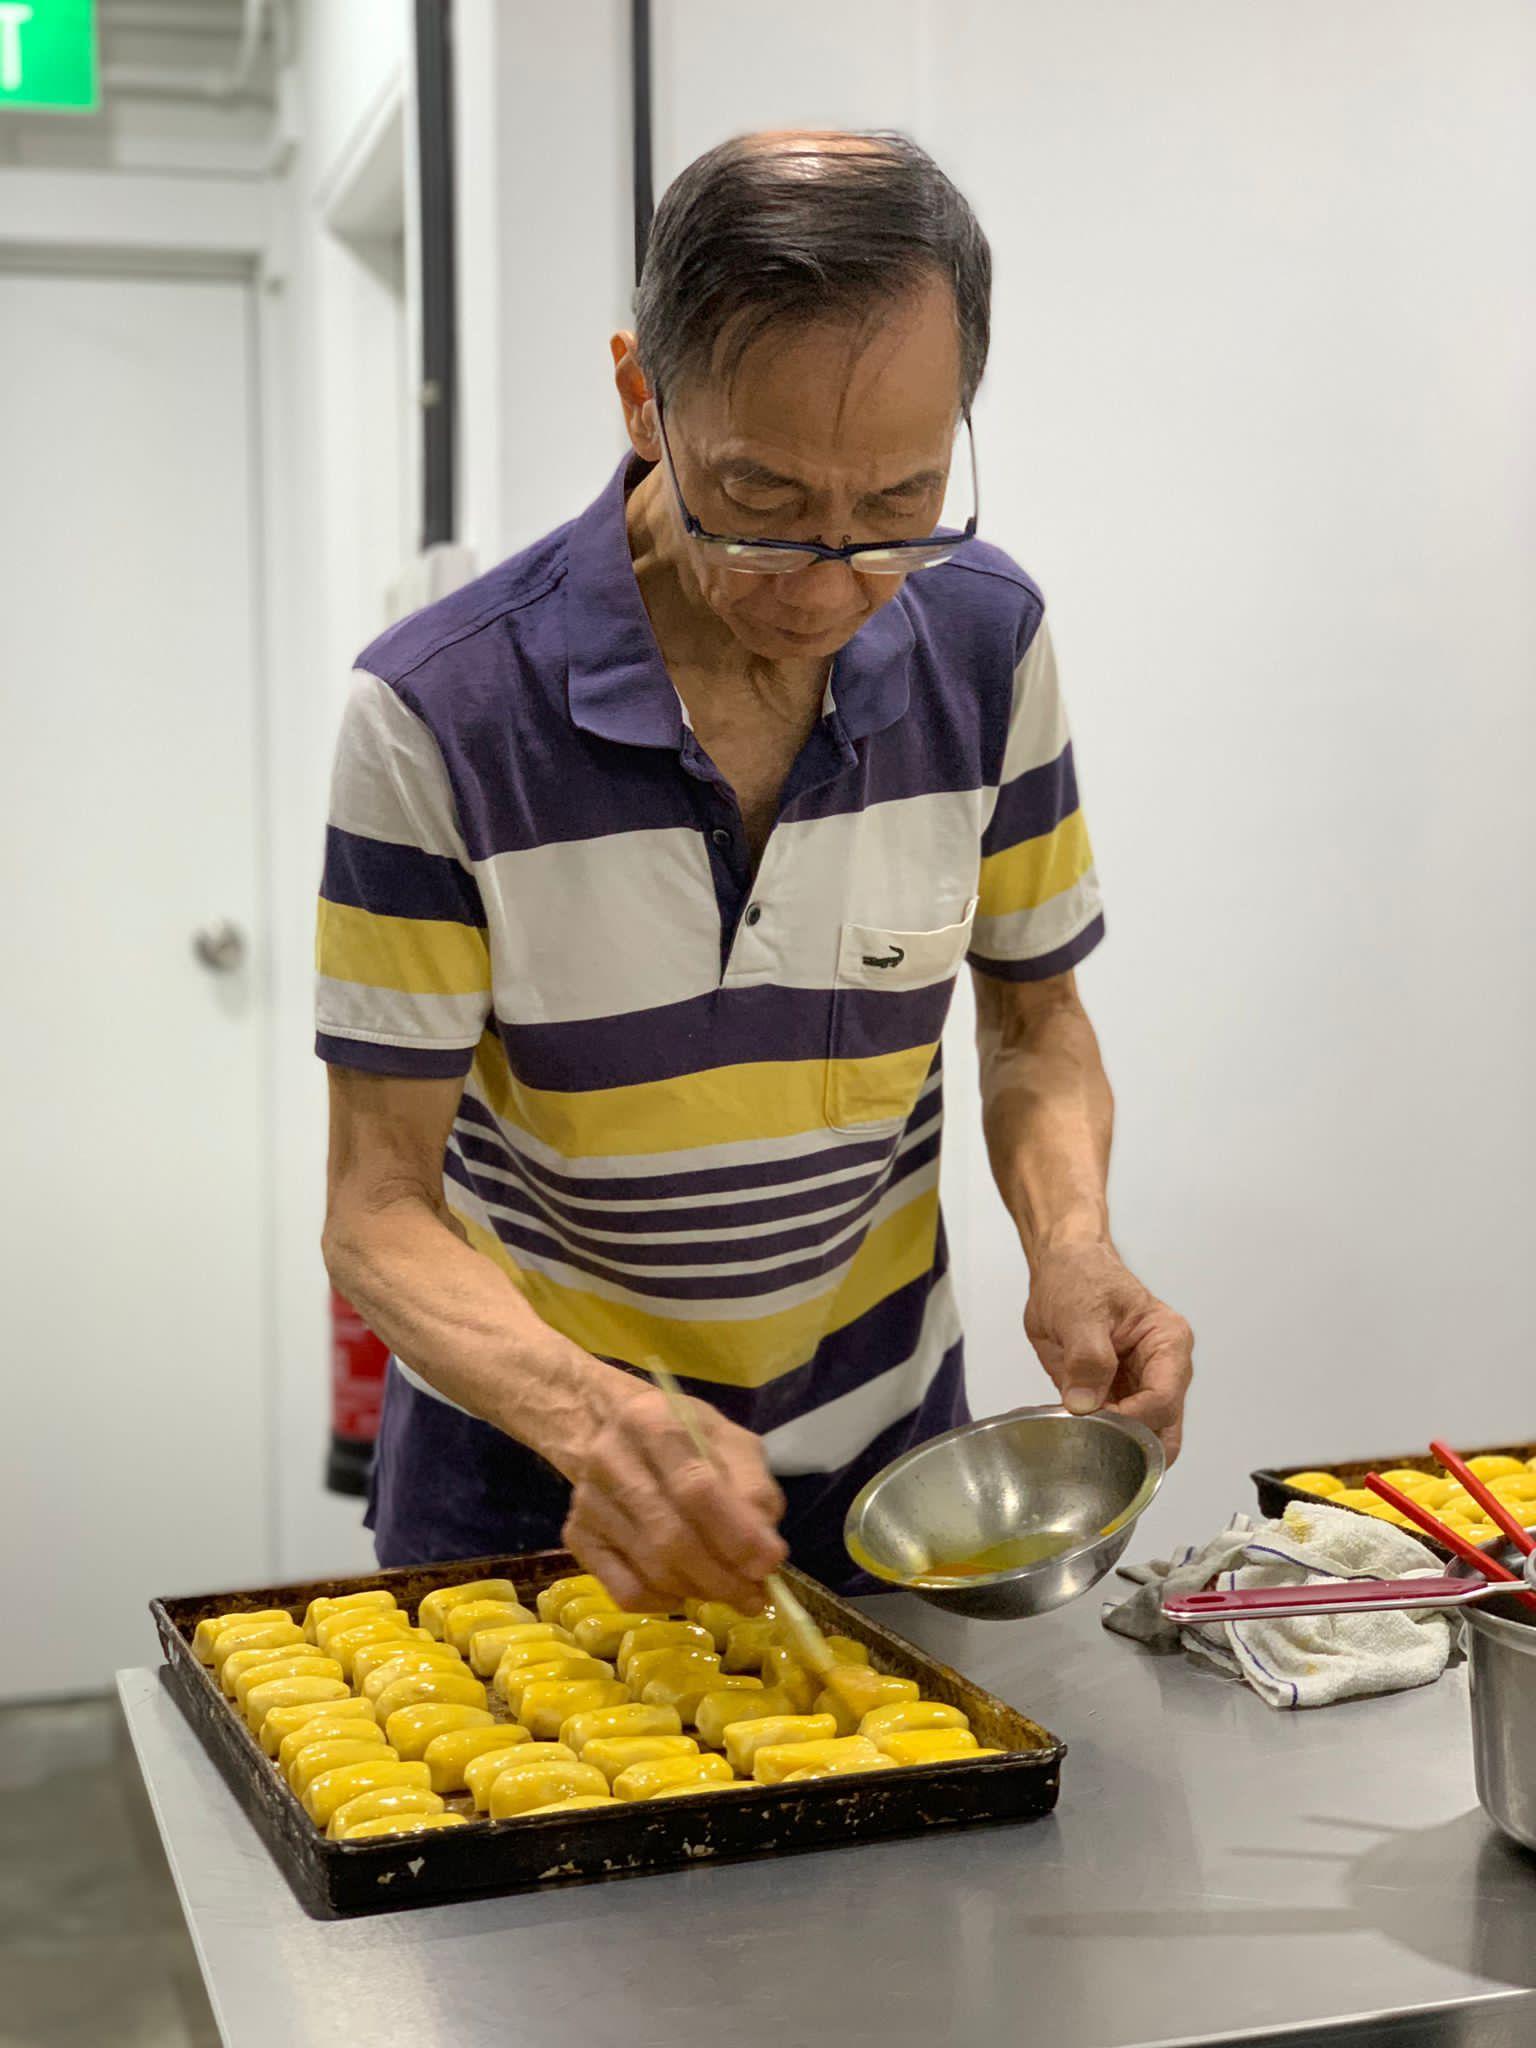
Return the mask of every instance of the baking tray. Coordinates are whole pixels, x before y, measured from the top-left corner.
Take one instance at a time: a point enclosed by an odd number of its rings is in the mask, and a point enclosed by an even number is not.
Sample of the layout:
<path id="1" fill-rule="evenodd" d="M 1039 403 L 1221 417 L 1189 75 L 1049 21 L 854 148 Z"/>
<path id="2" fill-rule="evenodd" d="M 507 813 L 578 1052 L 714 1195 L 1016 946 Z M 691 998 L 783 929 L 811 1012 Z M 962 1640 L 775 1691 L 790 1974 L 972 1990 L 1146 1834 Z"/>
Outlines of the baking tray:
<path id="1" fill-rule="evenodd" d="M 217 1612 L 284 1606 L 300 1621 L 310 1599 L 383 1585 L 411 1610 L 434 1588 L 492 1575 L 512 1579 L 524 1599 L 580 1566 L 566 1551 L 545 1551 L 270 1587 L 156 1599 L 149 1604 L 166 1659 L 161 1677 L 309 1912 L 322 1918 L 403 1909 L 459 1898 L 632 1876 L 699 1863 L 762 1857 L 980 1823 L 1024 1820 L 1051 1812 L 1057 1801 L 1065 1746 L 1037 1724 L 798 1572 L 785 1573 L 822 1629 L 862 1641 L 884 1671 L 918 1680 L 922 1694 L 966 1711 L 981 1744 L 1009 1752 L 997 1757 L 812 1782 L 535 1818 L 477 1822 L 466 1828 L 356 1842 L 328 1841 L 309 1819 L 190 1644 L 198 1621 Z"/>
<path id="2" fill-rule="evenodd" d="M 1371 1459 L 1320 1459 L 1312 1463 L 1293 1462 L 1284 1469 L 1293 1472 L 1334 1472 L 1352 1488 L 1361 1487 L 1367 1474 L 1401 1468 L 1443 1476 L 1439 1461 L 1425 1449 L 1400 1455 L 1380 1455 Z M 1279 1468 L 1260 1468 L 1251 1473 L 1262 1514 L 1277 1520 L 1294 1501 L 1314 1501 L 1320 1497 L 1292 1488 Z M 1460 1451 L 1463 1458 L 1487 1455 L 1511 1456 L 1526 1461 L 1536 1456 L 1536 1443 L 1491 1445 Z M 1422 1532 L 1415 1531 L 1417 1538 L 1446 1558 L 1454 1554 Z M 1346 1505 L 1346 1511 L 1363 1512 Z"/>

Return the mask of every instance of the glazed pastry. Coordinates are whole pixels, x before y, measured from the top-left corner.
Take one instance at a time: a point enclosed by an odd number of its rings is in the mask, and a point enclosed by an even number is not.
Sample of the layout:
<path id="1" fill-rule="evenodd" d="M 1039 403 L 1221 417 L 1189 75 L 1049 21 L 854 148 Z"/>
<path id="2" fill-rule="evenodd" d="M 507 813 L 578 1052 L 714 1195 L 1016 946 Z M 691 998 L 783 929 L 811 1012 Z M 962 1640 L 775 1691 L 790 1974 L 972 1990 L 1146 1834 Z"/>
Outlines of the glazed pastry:
<path id="1" fill-rule="evenodd" d="M 336 1645 L 336 1652 L 341 1658 L 354 1687 L 365 1691 L 369 1678 L 384 1666 L 403 1659 L 414 1669 L 428 1663 L 464 1667 L 463 1659 L 449 1645 L 438 1642 L 421 1632 L 413 1632 L 409 1635 L 393 1634 L 355 1645 L 344 1640 Z"/>
<path id="2" fill-rule="evenodd" d="M 823 1689 L 814 1702 L 814 1712 L 832 1712 L 837 1720 L 840 1736 L 851 1737 L 856 1733 L 865 1714 L 876 1707 L 904 1700 L 916 1700 L 920 1694 L 916 1682 L 884 1675 L 861 1665 L 836 1666 L 827 1676 Z"/>
<path id="3" fill-rule="evenodd" d="M 433 1792 L 444 1795 L 462 1792 L 466 1787 L 466 1767 L 476 1758 L 497 1749 L 509 1749 L 530 1742 L 527 1731 L 514 1724 L 494 1723 L 487 1725 L 468 1726 L 435 1735 L 427 1744 L 422 1759 L 428 1764 Z"/>
<path id="4" fill-rule="evenodd" d="M 752 1775 L 754 1758 L 759 1748 L 811 1741 L 826 1741 L 836 1737 L 836 1725 L 832 1715 L 794 1714 L 773 1716 L 757 1721 L 737 1721 L 725 1729 L 725 1752 L 734 1771 L 744 1776 Z"/>
<path id="5" fill-rule="evenodd" d="M 577 1625 L 581 1620 L 597 1614 L 618 1612 L 618 1603 L 605 1592 L 579 1594 L 568 1599 L 561 1604 L 554 1618 L 560 1626 L 573 1634 Z"/>
<path id="6" fill-rule="evenodd" d="M 817 1682 L 799 1661 L 793 1649 L 785 1644 L 771 1643 L 765 1653 L 761 1670 L 765 1684 L 787 1694 L 795 1703 L 795 1712 L 804 1714 L 811 1711 L 819 1687 Z"/>
<path id="7" fill-rule="evenodd" d="M 271 1608 L 256 1610 L 234 1610 L 221 1613 L 199 1621 L 194 1632 L 192 1647 L 194 1656 L 204 1665 L 213 1663 L 212 1649 L 214 1641 L 222 1629 L 237 1622 L 266 1623 L 293 1619 L 286 1610 Z"/>
<path id="8" fill-rule="evenodd" d="M 634 1655 L 657 1648 L 695 1648 L 707 1654 L 714 1652 L 714 1641 L 709 1632 L 697 1624 L 686 1621 L 664 1620 L 649 1620 L 638 1623 L 620 1639 L 615 1659 L 618 1676 L 628 1681 L 628 1663 Z"/>
<path id="9" fill-rule="evenodd" d="M 300 1654 L 280 1655 L 267 1662 L 244 1669 L 236 1675 L 232 1692 L 239 1712 L 244 1714 L 246 1699 L 258 1684 L 284 1677 L 310 1676 L 332 1678 L 341 1678 L 341 1667 L 336 1661 L 307 1648 Z"/>
<path id="10" fill-rule="evenodd" d="M 395 1679 L 373 1697 L 379 1720 L 387 1726 L 391 1714 L 400 1708 L 426 1701 L 440 1701 L 484 1708 L 487 1704 L 486 1687 L 465 1668 L 455 1669 L 420 1669 Z"/>
<path id="11" fill-rule="evenodd" d="M 722 1668 L 729 1673 L 760 1673 L 763 1669 L 765 1654 L 773 1640 L 777 1624 L 770 1616 L 735 1623 L 729 1630 L 721 1660 Z"/>
<path id="12" fill-rule="evenodd" d="M 617 1799 L 628 1801 L 647 1799 L 670 1787 L 695 1786 L 716 1782 L 730 1783 L 734 1777 L 730 1765 L 723 1756 L 701 1753 L 634 1763 L 619 1773 L 613 1782 L 612 1791 Z"/>
<path id="13" fill-rule="evenodd" d="M 418 1623 L 438 1639 L 443 1636 L 446 1617 L 451 1609 L 470 1600 L 492 1600 L 518 1606 L 517 1590 L 510 1580 L 493 1578 L 474 1581 L 436 1589 L 422 1598 L 418 1611 Z"/>
<path id="14" fill-rule="evenodd" d="M 347 1826 L 359 1822 L 401 1814 L 427 1814 L 444 1811 L 444 1801 L 438 1794 L 416 1787 L 383 1788 L 360 1794 L 337 1809 L 326 1826 L 329 1839 L 340 1839 Z"/>
<path id="15" fill-rule="evenodd" d="M 275 1709 L 312 1703 L 341 1701 L 349 1697 L 344 1679 L 316 1676 L 296 1676 L 269 1680 L 248 1692 L 245 1703 L 245 1718 L 251 1730 L 260 1736 L 267 1714 Z"/>
<path id="16" fill-rule="evenodd" d="M 385 1728 L 387 1739 L 401 1757 L 412 1760 L 423 1757 L 430 1742 L 445 1733 L 492 1727 L 494 1723 L 488 1710 L 474 1705 L 440 1701 L 427 1701 L 400 1708 L 386 1719 Z"/>
<path id="17" fill-rule="evenodd" d="M 633 1764 L 656 1761 L 666 1758 L 698 1754 L 698 1744 L 691 1736 L 659 1735 L 595 1738 L 586 1744 L 580 1752 L 581 1760 L 599 1769 L 611 1785 L 619 1774 Z"/>
<path id="18" fill-rule="evenodd" d="M 495 1687 L 514 1714 L 519 1714 L 528 1685 L 558 1681 L 612 1681 L 612 1667 L 597 1660 L 577 1658 L 509 1669 L 499 1668 Z"/>
<path id="19" fill-rule="evenodd" d="M 873 1758 L 849 1757 L 828 1760 L 791 1772 L 779 1782 L 784 1785 L 814 1782 L 816 1780 L 898 1768 L 892 1760 L 877 1752 Z"/>
<path id="20" fill-rule="evenodd" d="M 695 1720 L 700 1740 L 713 1749 L 723 1748 L 726 1728 L 737 1722 L 795 1713 L 794 1704 L 785 1693 L 765 1688 L 755 1691 L 713 1690 L 700 1700 Z"/>
<path id="21" fill-rule="evenodd" d="M 689 1680 L 714 1677 L 720 1675 L 720 1659 L 712 1652 L 705 1652 L 695 1647 L 665 1647 L 638 1653 L 630 1659 L 627 1682 L 636 1694 L 643 1697 L 646 1686 L 656 1679 L 678 1682 L 684 1688 Z"/>
<path id="22" fill-rule="evenodd" d="M 688 1628 L 689 1624 L 671 1624 L 662 1615 L 645 1612 L 628 1612 L 613 1607 L 591 1611 L 576 1618 L 572 1631 L 575 1641 L 587 1653 L 603 1659 L 613 1659 L 623 1641 L 634 1632 L 649 1626 Z M 569 1603 L 562 1611 L 562 1615 L 570 1613 Z"/>
<path id="23" fill-rule="evenodd" d="M 325 1827 L 338 1808 L 361 1793 L 378 1789 L 412 1786 L 430 1790 L 429 1773 L 425 1763 L 387 1759 L 356 1762 L 327 1771 L 309 1782 L 303 1796 L 304 1809 L 318 1826 Z"/>
<path id="24" fill-rule="evenodd" d="M 534 1623 L 494 1625 L 477 1629 L 470 1640 L 468 1660 L 477 1675 L 487 1679 L 493 1675 L 505 1650 L 517 1644 L 540 1640 L 553 1643 L 567 1640 L 555 1624 Z"/>
<path id="25" fill-rule="evenodd" d="M 392 1610 L 397 1607 L 396 1595 L 388 1589 L 375 1588 L 334 1596 L 319 1596 L 309 1601 L 304 1618 L 304 1633 L 309 1641 L 317 1641 L 316 1626 L 321 1619 L 345 1611 L 354 1611 L 360 1614 L 370 1611 Z"/>
<path id="26" fill-rule="evenodd" d="M 756 1617 L 748 1617 L 727 1602 L 691 1599 L 684 1602 L 684 1612 L 687 1618 L 707 1630 L 713 1638 L 717 1652 L 725 1652 L 731 1628 Z"/>
<path id="27" fill-rule="evenodd" d="M 342 1697 L 329 1701 L 301 1703 L 275 1709 L 266 1716 L 260 1731 L 261 1744 L 267 1756 L 275 1758 L 280 1754 L 281 1743 L 288 1735 L 318 1719 L 345 1721 L 357 1720 L 376 1725 L 376 1713 L 371 1702 L 359 1698 Z"/>
<path id="28" fill-rule="evenodd" d="M 514 1763 L 498 1775 L 490 1787 L 488 1809 L 491 1820 L 514 1818 L 531 1810 L 583 1794 L 610 1797 L 606 1781 L 596 1768 L 579 1762 L 542 1760 Z"/>
<path id="29" fill-rule="evenodd" d="M 386 1745 L 385 1732 L 375 1721 L 321 1714 L 282 1737 L 275 1760 L 280 1774 L 287 1781 L 295 1757 L 303 1748 L 340 1739 L 356 1740 L 378 1748 Z"/>
<path id="30" fill-rule="evenodd" d="M 958 1708 L 938 1702 L 919 1699 L 910 1701 L 900 1701 L 871 1709 L 862 1719 L 858 1732 L 879 1744 L 882 1737 L 891 1734 L 935 1730 L 964 1731 L 970 1727 L 968 1716 Z"/>
<path id="31" fill-rule="evenodd" d="M 451 1648 L 442 1645 L 418 1646 L 412 1644 L 396 1650 L 394 1655 L 373 1666 L 359 1683 L 363 1696 L 377 1699 L 385 1689 L 401 1678 L 423 1672 L 460 1676 L 475 1682 L 467 1664 Z"/>
<path id="32" fill-rule="evenodd" d="M 278 1647 L 292 1644 L 303 1645 L 303 1632 L 288 1616 L 281 1619 L 261 1621 L 242 1619 L 230 1622 L 217 1633 L 212 1642 L 209 1660 L 221 1677 L 224 1665 L 230 1656 L 239 1651 Z"/>
<path id="33" fill-rule="evenodd" d="M 654 1800 L 706 1795 L 740 1793 L 755 1789 L 751 1781 L 729 1778 L 662 1786 L 648 1797 Z"/>
<path id="34" fill-rule="evenodd" d="M 600 1739 L 682 1735 L 682 1721 L 677 1711 L 672 1707 L 635 1703 L 623 1703 L 576 1714 L 563 1723 L 559 1732 L 560 1741 L 569 1746 L 574 1754 L 581 1755 L 589 1742 Z"/>
<path id="35" fill-rule="evenodd" d="M 593 1575 L 583 1573 L 564 1577 L 553 1582 L 538 1593 L 535 1602 L 540 1621 L 555 1622 L 561 1606 L 571 1599 L 584 1595 L 601 1594 L 606 1590 Z"/>
<path id="36" fill-rule="evenodd" d="M 341 1666 L 312 1646 L 300 1640 L 266 1648 L 237 1650 L 226 1657 L 217 1678 L 221 1689 L 228 1697 L 236 1697 L 236 1684 L 242 1673 L 258 1668 L 267 1663 L 280 1664 L 296 1657 L 320 1659 L 333 1667 L 339 1675 Z"/>
<path id="37" fill-rule="evenodd" d="M 333 1646 L 345 1637 L 364 1641 L 383 1634 L 408 1635 L 413 1633 L 409 1617 L 404 1611 L 392 1606 L 386 1609 L 344 1608 L 320 1615 L 304 1632 L 315 1645 L 330 1655 Z"/>
<path id="38" fill-rule="evenodd" d="M 640 1695 L 645 1704 L 673 1705 L 686 1725 L 694 1725 L 702 1699 L 715 1692 L 762 1692 L 765 1688 L 762 1678 L 745 1675 L 710 1674 L 703 1666 L 684 1681 L 661 1679 L 648 1682 Z"/>
<path id="39" fill-rule="evenodd" d="M 355 1667 L 359 1656 L 383 1646 L 385 1654 L 395 1654 L 401 1646 L 411 1645 L 421 1648 L 436 1647 L 425 1633 L 412 1628 L 403 1613 L 396 1610 L 387 1615 L 375 1616 L 359 1622 L 346 1615 L 321 1620 L 316 1648 L 339 1659 L 349 1679 L 355 1679 Z"/>
<path id="40" fill-rule="evenodd" d="M 536 1623 L 534 1614 L 520 1604 L 487 1598 L 459 1602 L 447 1611 L 442 1636 L 463 1654 L 467 1656 L 471 1637 L 477 1628 Z"/>
<path id="41" fill-rule="evenodd" d="M 595 1677 L 571 1680 L 554 1679 L 531 1682 L 523 1687 L 517 1710 L 518 1719 L 536 1739 L 555 1739 L 567 1718 L 592 1709 L 623 1703 L 627 1697 L 625 1686 L 610 1678 Z"/>
<path id="42" fill-rule="evenodd" d="M 870 1664 L 870 1654 L 867 1646 L 856 1639 L 839 1635 L 829 1635 L 825 1639 L 837 1663 L 842 1664 L 850 1663 L 866 1665 Z"/>
<path id="43" fill-rule="evenodd" d="M 975 1738 L 968 1730 L 952 1729 L 921 1730 L 885 1732 L 873 1739 L 878 1749 L 895 1763 L 909 1765 L 952 1761 L 961 1757 L 995 1753 L 982 1751 Z"/>
<path id="44" fill-rule="evenodd" d="M 571 1639 L 551 1636 L 515 1639 L 507 1644 L 495 1668 L 498 1672 L 503 1668 L 510 1670 L 543 1663 L 579 1660 L 599 1661 Z"/>
<path id="45" fill-rule="evenodd" d="M 610 1795 L 587 1793 L 556 1800 L 547 1805 L 529 1809 L 520 1816 L 525 1819 L 564 1812 L 617 1806 L 620 1802 Z"/>
<path id="46" fill-rule="evenodd" d="M 519 1745 L 509 1742 L 503 1749 L 485 1751 L 469 1760 L 464 1769 L 466 1787 L 477 1810 L 483 1812 L 488 1809 L 490 1789 L 498 1776 L 519 1761 L 561 1762 L 574 1764 L 579 1761 L 575 1753 L 563 1744 L 553 1743 Z M 518 1729 L 517 1733 L 526 1737 L 526 1731 Z"/>
<path id="47" fill-rule="evenodd" d="M 352 1841 L 406 1835 L 467 1825 L 466 1817 L 451 1811 L 415 1814 L 404 1812 L 356 1822 L 348 1827 L 337 1839 Z"/>
<path id="48" fill-rule="evenodd" d="M 375 1764 L 398 1760 L 394 1749 L 387 1745 L 372 1745 L 359 1739 L 338 1738 L 327 1741 L 315 1742 L 299 1750 L 290 1764 L 287 1775 L 290 1788 L 302 1799 L 312 1783 L 327 1772 L 358 1764 Z"/>
<path id="49" fill-rule="evenodd" d="M 768 1785 L 784 1782 L 791 1774 L 829 1774 L 834 1771 L 889 1767 L 889 1762 L 868 1738 L 855 1735 L 845 1738 L 764 1746 L 757 1751 L 753 1763 L 753 1775 L 756 1783 Z"/>

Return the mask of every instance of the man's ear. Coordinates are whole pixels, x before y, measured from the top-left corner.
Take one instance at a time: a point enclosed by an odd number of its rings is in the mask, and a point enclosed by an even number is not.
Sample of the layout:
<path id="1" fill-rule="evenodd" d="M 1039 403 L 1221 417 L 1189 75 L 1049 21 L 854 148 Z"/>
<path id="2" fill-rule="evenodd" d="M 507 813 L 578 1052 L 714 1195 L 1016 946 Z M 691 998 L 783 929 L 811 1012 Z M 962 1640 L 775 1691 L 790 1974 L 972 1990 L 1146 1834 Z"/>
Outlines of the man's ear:
<path id="1" fill-rule="evenodd" d="M 662 456 L 653 396 L 636 352 L 636 338 L 633 332 L 621 331 L 611 337 L 610 350 L 615 372 L 615 383 L 624 413 L 626 428 L 636 453 L 649 462 L 658 462 Z"/>

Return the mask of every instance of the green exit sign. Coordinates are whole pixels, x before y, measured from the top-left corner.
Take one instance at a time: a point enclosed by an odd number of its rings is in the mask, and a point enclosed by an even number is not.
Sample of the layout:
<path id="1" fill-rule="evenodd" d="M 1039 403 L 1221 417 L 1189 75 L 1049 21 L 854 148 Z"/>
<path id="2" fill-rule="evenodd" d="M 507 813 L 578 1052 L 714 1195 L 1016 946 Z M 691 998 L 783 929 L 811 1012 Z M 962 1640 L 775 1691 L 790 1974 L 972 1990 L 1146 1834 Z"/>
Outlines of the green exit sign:
<path id="1" fill-rule="evenodd" d="M 8 108 L 59 111 L 93 111 L 99 103 L 95 0 L 0 0 L 0 112 Z"/>

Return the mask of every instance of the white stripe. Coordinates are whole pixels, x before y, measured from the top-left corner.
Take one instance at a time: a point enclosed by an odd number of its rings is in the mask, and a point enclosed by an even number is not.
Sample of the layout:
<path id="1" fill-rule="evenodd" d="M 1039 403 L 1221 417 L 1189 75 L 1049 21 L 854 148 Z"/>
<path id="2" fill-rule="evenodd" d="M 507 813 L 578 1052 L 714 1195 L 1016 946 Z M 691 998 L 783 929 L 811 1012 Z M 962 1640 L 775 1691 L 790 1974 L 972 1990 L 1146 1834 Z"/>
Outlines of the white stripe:
<path id="1" fill-rule="evenodd" d="M 862 1385 L 767 1433 L 762 1440 L 769 1467 L 781 1477 L 833 1472 L 848 1466 L 880 1433 L 919 1405 L 951 1348 L 962 1335 L 959 1314 L 947 1273 L 931 1288 L 917 1345 L 908 1359 Z"/>
<path id="2" fill-rule="evenodd" d="M 467 868 L 469 863 L 447 774 L 437 743 L 426 725 L 377 677 L 358 671 L 344 713 L 333 775 L 329 815 L 331 824 L 350 833 L 454 859 Z"/>
<path id="3" fill-rule="evenodd" d="M 518 1189 L 554 1218 L 562 1205 L 592 1212 L 594 1218 L 606 1215 L 715 1210 L 723 1204 L 777 1199 L 807 1191 L 841 1192 L 852 1182 L 857 1182 L 845 1200 L 769 1222 L 731 1226 L 732 1236 L 766 1235 L 840 1213 L 864 1199 L 876 1184 L 907 1151 L 933 1137 L 935 1126 L 932 1120 L 904 1134 L 890 1161 L 848 1168 L 834 1174 L 732 1191 L 658 1198 L 598 1200 L 545 1190 L 531 1175 L 526 1179 L 511 1169 L 469 1158 L 459 1146 L 457 1155 L 477 1178 L 487 1176 Z M 716 1241 L 718 1229 L 694 1231 L 669 1227 L 659 1231 L 669 1242 Z M 634 1243 L 634 1233 L 605 1232 L 583 1216 L 576 1227 L 595 1238 Z M 475 1123 L 460 1121 L 455 1127 L 455 1138 L 471 1133 L 488 1142 L 488 1134 Z"/>
<path id="4" fill-rule="evenodd" d="M 720 915 L 703 838 L 695 829 L 678 827 L 625 832 L 503 853 L 476 863 L 476 874 L 487 914 L 499 1011 L 517 1024 L 568 1022 L 647 1010 L 709 994 L 720 980 Z"/>
<path id="5" fill-rule="evenodd" d="M 1028 961 L 1056 950 L 1080 934 L 1101 912 L 1101 897 L 1096 872 L 1091 868 L 1077 884 L 1036 908 L 975 920 L 971 943 L 974 954 L 1003 962 Z"/>
<path id="6" fill-rule="evenodd" d="M 459 1049 L 474 1047 L 480 1039 L 488 1011 L 488 998 L 484 993 L 462 994 L 410 993 L 316 975 L 317 1029 L 330 1036 L 393 1046 Z"/>
<path id="7" fill-rule="evenodd" d="M 559 1286 L 675 1322 L 732 1321 L 752 1322 L 813 1301 L 836 1290 L 843 1280 L 852 1254 L 812 1280 L 754 1296 L 680 1300 L 625 1286 L 520 1247 L 506 1247 L 507 1254 L 521 1270 L 537 1272 Z M 939 1166 L 935 1161 L 882 1198 L 857 1236 L 853 1251 L 868 1232 L 937 1186 Z M 449 1207 L 495 1236 L 491 1206 L 455 1180 L 444 1185 Z M 743 1270 L 770 1270 L 789 1261 L 782 1259 L 752 1264 Z M 703 1275 L 724 1270 L 717 1266 L 700 1269 Z"/>
<path id="8" fill-rule="evenodd" d="M 1070 737 L 1048 622 L 1043 617 L 1031 643 L 1015 673 L 1013 702 L 1008 739 L 1000 781 L 1004 785 L 1031 769 L 1057 759 Z"/>
<path id="9" fill-rule="evenodd" d="M 479 1092 L 472 1078 L 465 1091 L 494 1121 L 497 1133 L 508 1147 L 552 1171 L 574 1178 L 620 1178 L 679 1175 L 732 1167 L 803 1161 L 827 1153 L 829 1177 L 837 1167 L 837 1154 L 853 1145 L 870 1142 L 867 1136 L 826 1127 L 782 1137 L 743 1140 L 717 1145 L 654 1153 L 568 1157 L 524 1129 L 499 1117 Z M 915 1102 L 913 1114 L 941 1086 L 941 1075 L 928 1076 Z M 811 1183 L 798 1180 L 788 1185 L 803 1186 Z M 477 1133 L 483 1140 L 487 1134 L 482 1126 Z M 700 1199 L 719 1200 L 718 1194 Z"/>

